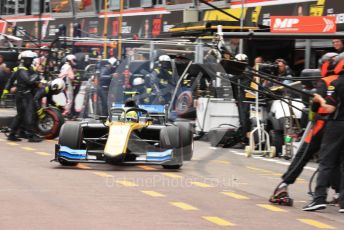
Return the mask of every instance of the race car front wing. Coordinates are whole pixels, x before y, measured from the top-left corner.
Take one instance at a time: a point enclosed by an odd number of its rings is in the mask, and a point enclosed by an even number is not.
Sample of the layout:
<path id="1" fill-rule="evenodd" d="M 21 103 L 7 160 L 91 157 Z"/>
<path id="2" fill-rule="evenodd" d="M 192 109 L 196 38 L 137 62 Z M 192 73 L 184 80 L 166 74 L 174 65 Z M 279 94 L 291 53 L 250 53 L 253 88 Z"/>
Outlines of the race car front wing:
<path id="1" fill-rule="evenodd" d="M 87 163 L 106 163 L 103 151 L 91 151 L 80 149 L 72 149 L 68 147 L 55 144 L 55 161 L 59 161 L 60 158 L 68 162 Z M 159 152 L 149 151 L 145 153 L 136 153 L 138 156 L 135 161 L 124 161 L 118 163 L 139 164 L 162 164 L 172 162 L 175 158 L 173 149 L 169 149 Z"/>

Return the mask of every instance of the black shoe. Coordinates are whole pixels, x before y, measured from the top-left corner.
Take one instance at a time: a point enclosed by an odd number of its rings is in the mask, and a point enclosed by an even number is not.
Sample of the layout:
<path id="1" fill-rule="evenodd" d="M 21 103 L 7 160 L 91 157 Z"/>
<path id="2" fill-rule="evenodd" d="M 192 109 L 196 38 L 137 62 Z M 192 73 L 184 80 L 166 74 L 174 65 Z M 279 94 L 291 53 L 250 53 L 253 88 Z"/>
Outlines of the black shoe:
<path id="1" fill-rule="evenodd" d="M 29 138 L 28 141 L 29 142 L 39 142 L 43 141 L 43 139 L 37 136 L 33 136 Z"/>
<path id="2" fill-rule="evenodd" d="M 313 211 L 325 209 L 327 205 L 326 204 L 325 202 L 313 201 L 311 203 L 305 206 L 304 206 L 302 210 L 305 211 Z"/>
<path id="3" fill-rule="evenodd" d="M 24 132 L 19 132 L 18 137 L 21 138 L 27 139 L 28 137 L 28 135 Z"/>
<path id="4" fill-rule="evenodd" d="M 22 140 L 19 138 L 14 134 L 10 134 L 7 138 L 7 140 L 17 142 Z"/>

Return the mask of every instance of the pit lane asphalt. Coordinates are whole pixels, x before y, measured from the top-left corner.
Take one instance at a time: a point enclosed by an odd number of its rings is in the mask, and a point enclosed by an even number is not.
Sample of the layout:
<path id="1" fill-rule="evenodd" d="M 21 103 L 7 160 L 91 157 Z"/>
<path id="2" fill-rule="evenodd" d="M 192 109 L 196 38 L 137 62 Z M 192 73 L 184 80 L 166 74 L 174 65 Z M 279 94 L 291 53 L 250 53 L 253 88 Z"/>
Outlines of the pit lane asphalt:
<path id="1" fill-rule="evenodd" d="M 185 163 L 182 169 L 178 171 L 163 169 L 159 166 L 118 166 L 95 164 L 80 164 L 76 167 L 63 167 L 54 162 L 49 162 L 53 157 L 55 140 L 38 143 L 29 143 L 25 141 L 15 143 L 7 141 L 4 135 L 0 134 L 0 229 L 220 229 L 224 228 L 241 229 L 342 229 L 344 222 L 343 214 L 338 214 L 336 206 L 314 213 L 301 212 L 301 208 L 310 200 L 306 193 L 309 179 L 316 167 L 314 163 L 309 164 L 296 184 L 290 187 L 290 192 L 295 200 L 294 207 L 287 207 L 270 205 L 267 200 L 286 168 L 287 161 L 277 159 L 257 158 L 247 158 L 242 154 L 242 150 L 211 148 L 208 142 L 195 141 L 195 151 L 193 161 Z"/>

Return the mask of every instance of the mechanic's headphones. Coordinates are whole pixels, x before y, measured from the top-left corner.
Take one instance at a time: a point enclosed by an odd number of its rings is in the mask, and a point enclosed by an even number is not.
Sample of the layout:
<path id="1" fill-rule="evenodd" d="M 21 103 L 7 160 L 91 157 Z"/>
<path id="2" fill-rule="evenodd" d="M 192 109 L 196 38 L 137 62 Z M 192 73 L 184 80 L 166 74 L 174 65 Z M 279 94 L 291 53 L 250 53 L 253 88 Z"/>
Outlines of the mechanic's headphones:
<path id="1" fill-rule="evenodd" d="M 339 74 L 343 74 L 344 72 L 344 52 L 342 53 L 340 53 L 335 59 L 336 61 L 334 70 L 334 74 L 338 75 Z"/>
<path id="2" fill-rule="evenodd" d="M 275 62 L 276 64 L 280 62 L 284 64 L 285 65 L 287 65 L 287 63 L 284 59 L 278 58 L 280 59 L 276 59 Z"/>
<path id="3" fill-rule="evenodd" d="M 324 77 L 328 76 L 332 74 L 336 66 L 337 61 L 336 60 L 336 56 L 337 58 L 338 54 L 333 52 L 331 52 L 323 55 L 319 60 L 319 67 L 321 71 L 321 76 Z"/>

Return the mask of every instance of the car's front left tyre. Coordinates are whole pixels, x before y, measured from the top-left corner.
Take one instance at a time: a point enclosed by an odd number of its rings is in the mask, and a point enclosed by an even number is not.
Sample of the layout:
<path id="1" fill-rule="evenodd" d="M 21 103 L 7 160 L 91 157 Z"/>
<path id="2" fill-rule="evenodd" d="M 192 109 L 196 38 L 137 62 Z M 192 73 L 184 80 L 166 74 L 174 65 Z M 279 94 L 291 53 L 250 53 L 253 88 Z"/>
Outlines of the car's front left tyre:
<path id="1" fill-rule="evenodd" d="M 79 123 L 65 123 L 62 127 L 60 131 L 59 142 L 57 143 L 61 146 L 65 146 L 72 149 L 81 149 L 83 135 L 82 128 Z M 75 162 L 71 162 L 62 158 L 58 157 L 57 159 L 61 165 L 66 166 L 74 166 L 78 164 Z"/>

